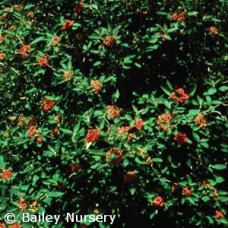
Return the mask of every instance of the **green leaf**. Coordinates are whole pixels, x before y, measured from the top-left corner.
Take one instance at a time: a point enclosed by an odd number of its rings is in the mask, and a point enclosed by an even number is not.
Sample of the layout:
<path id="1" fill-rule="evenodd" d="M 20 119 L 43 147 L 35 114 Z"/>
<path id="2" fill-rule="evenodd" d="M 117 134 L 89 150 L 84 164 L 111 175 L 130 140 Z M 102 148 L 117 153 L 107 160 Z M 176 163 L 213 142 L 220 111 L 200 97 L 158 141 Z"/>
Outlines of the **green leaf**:
<path id="1" fill-rule="evenodd" d="M 135 159 L 135 162 L 140 165 L 144 165 L 145 163 L 145 161 L 141 161 L 137 156 Z"/>
<path id="2" fill-rule="evenodd" d="M 211 104 L 214 105 L 219 105 L 223 103 L 222 101 L 216 100 L 212 100 Z"/>
<path id="3" fill-rule="evenodd" d="M 188 11 L 188 16 L 194 16 L 198 15 L 198 12 L 196 11 L 190 11 L 189 13 Z"/>
<path id="4" fill-rule="evenodd" d="M 166 95 L 170 96 L 171 94 L 172 93 L 165 88 L 166 87 L 161 86 L 161 88 L 164 92 Z"/>
<path id="5" fill-rule="evenodd" d="M 171 33 L 177 31 L 179 29 L 176 27 L 175 27 L 168 29 L 168 31 L 166 32 Z"/>
<path id="6" fill-rule="evenodd" d="M 135 61 L 134 65 L 139 68 L 141 68 L 141 64 L 140 64 L 136 62 Z"/>
<path id="7" fill-rule="evenodd" d="M 201 199 L 205 202 L 209 202 L 210 201 L 210 197 L 208 196 L 203 196 Z"/>
<path id="8" fill-rule="evenodd" d="M 200 145 L 205 148 L 209 148 L 209 146 L 207 142 L 201 142 Z"/>
<path id="9" fill-rule="evenodd" d="M 171 103 L 166 99 L 163 100 L 165 106 L 169 109 L 171 109 Z"/>
<path id="10" fill-rule="evenodd" d="M 208 220 L 210 224 L 214 224 L 214 221 L 212 217 L 210 216 L 206 216 L 206 217 Z"/>
<path id="11" fill-rule="evenodd" d="M 72 29 L 72 30 L 76 30 L 81 27 L 81 24 L 79 23 L 74 22 Z"/>
<path id="12" fill-rule="evenodd" d="M 160 35 L 161 34 L 157 33 L 155 34 L 154 34 L 148 42 L 153 44 L 157 42 L 159 40 L 160 36 Z"/>
<path id="13" fill-rule="evenodd" d="M 31 106 L 29 102 L 27 103 L 26 103 L 25 107 L 26 109 L 31 110 Z"/>
<path id="14" fill-rule="evenodd" d="M 102 114 L 104 113 L 100 110 L 96 110 L 95 112 L 94 110 L 93 116 L 96 117 L 104 115 Z"/>
<path id="15" fill-rule="evenodd" d="M 217 91 L 217 89 L 215 88 L 210 88 L 207 93 L 208 95 L 212 95 L 216 93 Z"/>
<path id="16" fill-rule="evenodd" d="M 206 96 L 206 100 L 210 106 L 210 103 L 211 105 L 212 100 L 210 96 Z"/>
<path id="17" fill-rule="evenodd" d="M 147 52 L 148 52 L 158 49 L 160 47 L 157 45 L 151 45 L 153 46 L 149 46 L 146 48 Z"/>
<path id="18" fill-rule="evenodd" d="M 51 192 L 47 195 L 50 197 L 60 197 L 64 195 L 64 193 L 62 192 L 55 191 Z"/>
<path id="19" fill-rule="evenodd" d="M 172 40 L 172 39 L 169 35 L 166 34 L 162 36 L 167 40 Z"/>
<path id="20" fill-rule="evenodd" d="M 97 66 L 101 65 L 102 62 L 100 61 L 96 61 L 93 65 L 93 66 Z"/>
<path id="21" fill-rule="evenodd" d="M 115 101 L 120 97 L 120 93 L 118 89 L 117 89 L 115 93 L 112 95 L 112 99 Z"/>
<path id="22" fill-rule="evenodd" d="M 228 197 L 226 196 L 220 196 L 219 194 L 218 198 L 218 202 L 219 201 L 226 203 L 228 202 Z"/>
<path id="23" fill-rule="evenodd" d="M 66 135 L 72 135 L 73 132 L 71 130 L 63 128 L 60 128 L 61 131 Z"/>
<path id="24" fill-rule="evenodd" d="M 163 159 L 159 158 L 152 158 L 152 161 L 155 162 L 159 163 L 163 162 Z"/>
<path id="25" fill-rule="evenodd" d="M 129 165 L 129 161 L 126 157 L 123 162 L 123 167 L 127 167 Z"/>
<path id="26" fill-rule="evenodd" d="M 130 192 L 132 196 L 133 195 L 136 193 L 136 188 L 130 188 Z"/>
<path id="27" fill-rule="evenodd" d="M 159 11 L 156 13 L 159 15 L 167 15 L 167 12 Z"/>
<path id="28" fill-rule="evenodd" d="M 168 87 L 172 92 L 173 88 L 173 87 L 171 83 L 167 80 L 166 83 Z"/>
<path id="29" fill-rule="evenodd" d="M 197 141 L 201 140 L 200 139 L 200 137 L 197 133 L 193 132 L 192 131 L 193 138 Z"/>
<path id="30" fill-rule="evenodd" d="M 194 96 L 195 93 L 197 88 L 197 85 L 195 85 L 189 95 L 190 96 Z"/>
<path id="31" fill-rule="evenodd" d="M 222 177 L 216 177 L 216 183 L 220 183 L 224 182 L 224 178 Z"/>
<path id="32" fill-rule="evenodd" d="M 33 182 L 32 180 L 33 185 L 36 185 L 37 180 L 38 182 L 39 176 L 35 175 L 33 177 Z"/>
<path id="33" fill-rule="evenodd" d="M 33 40 L 30 44 L 31 45 L 33 45 L 37 43 L 46 41 L 47 40 L 46 37 L 41 36 Z"/>
<path id="34" fill-rule="evenodd" d="M 212 168 L 218 170 L 222 170 L 227 168 L 227 166 L 223 164 L 216 164 L 212 166 Z"/>
<path id="35" fill-rule="evenodd" d="M 105 156 L 105 153 L 102 151 L 98 149 L 91 149 L 90 148 L 89 153 L 92 154 L 100 156 Z"/>
<path id="36" fill-rule="evenodd" d="M 195 115 L 199 113 L 199 110 L 197 109 L 190 109 L 189 112 L 189 114 L 194 116 Z"/>
<path id="37" fill-rule="evenodd" d="M 5 166 L 5 164 L 3 156 L 0 156 L 0 168 L 4 168 Z"/>
<path id="38" fill-rule="evenodd" d="M 48 147 L 49 151 L 53 154 L 51 155 L 56 155 L 57 153 L 55 150 L 52 146 L 48 145 Z"/>
<path id="39" fill-rule="evenodd" d="M 93 165 L 89 167 L 92 169 L 98 169 L 98 168 L 100 165 L 98 162 Z"/>
<path id="40" fill-rule="evenodd" d="M 73 131 L 73 133 L 75 136 L 78 131 L 80 127 L 81 122 L 80 121 L 74 126 Z"/>
<path id="41" fill-rule="evenodd" d="M 121 25 L 118 26 L 114 28 L 112 34 L 113 32 L 113 35 L 117 36 L 119 31 L 121 27 Z"/>
<path id="42" fill-rule="evenodd" d="M 228 86 L 222 86 L 218 89 L 220 90 L 218 91 L 225 92 L 228 90 Z"/>
<path id="43" fill-rule="evenodd" d="M 132 107 L 135 113 L 138 114 L 139 112 L 136 106 L 134 105 L 132 105 Z"/>
<path id="44" fill-rule="evenodd" d="M 228 219 L 226 218 L 221 218 L 219 221 L 223 224 L 227 225 L 228 223 Z"/>
<path id="45" fill-rule="evenodd" d="M 219 193 L 219 195 L 228 195 L 228 192 L 226 191 L 224 191 L 220 190 Z"/>
<path id="46" fill-rule="evenodd" d="M 126 64 L 131 64 L 132 62 L 132 58 L 136 57 L 134 56 L 136 55 L 132 55 L 124 57 L 123 63 Z"/>

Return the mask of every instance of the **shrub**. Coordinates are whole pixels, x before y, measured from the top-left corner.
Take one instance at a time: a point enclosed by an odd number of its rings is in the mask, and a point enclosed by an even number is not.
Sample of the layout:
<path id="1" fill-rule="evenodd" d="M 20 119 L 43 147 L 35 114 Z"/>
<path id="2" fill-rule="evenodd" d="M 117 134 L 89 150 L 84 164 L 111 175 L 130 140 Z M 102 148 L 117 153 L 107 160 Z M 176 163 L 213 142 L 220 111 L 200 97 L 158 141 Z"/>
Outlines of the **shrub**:
<path id="1" fill-rule="evenodd" d="M 227 81 L 225 81 L 227 56 L 224 50 L 227 46 L 225 31 L 226 13 L 224 0 L 198 2 L 188 1 L 151 1 L 127 0 L 115 1 L 109 0 L 83 1 L 47 1 L 40 0 L 35 4 L 31 1 L 1 0 L 0 19 L 1 26 L 0 37 L 0 92 L 0 175 L 1 193 L 0 226 L 4 226 L 3 216 L 8 212 L 16 213 L 17 225 L 22 224 L 21 212 L 55 214 L 64 215 L 68 212 L 79 214 L 116 214 L 115 227 L 157 226 L 166 225 L 173 227 L 197 226 L 202 227 L 227 225 L 226 213 L 227 197 L 225 178 L 227 163 Z M 40 227 L 51 227 L 50 223 L 36 223 Z M 57 227 L 69 226 L 63 219 Z M 109 227 L 107 222 L 99 227 Z M 89 225 L 89 221 L 84 221 L 83 225 Z"/>

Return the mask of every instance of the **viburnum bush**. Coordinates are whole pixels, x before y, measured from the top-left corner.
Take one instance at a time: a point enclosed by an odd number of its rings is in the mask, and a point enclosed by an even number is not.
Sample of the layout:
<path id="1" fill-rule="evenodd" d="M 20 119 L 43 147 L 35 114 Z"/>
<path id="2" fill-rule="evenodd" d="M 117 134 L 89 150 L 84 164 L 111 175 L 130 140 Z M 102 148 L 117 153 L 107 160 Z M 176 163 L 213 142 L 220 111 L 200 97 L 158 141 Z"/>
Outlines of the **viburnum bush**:
<path id="1" fill-rule="evenodd" d="M 24 211 L 33 214 L 44 213 L 49 215 L 72 213 L 80 215 L 96 214 L 107 215 L 112 214 L 117 216 L 112 227 L 155 227 L 165 225 L 171 227 L 222 227 L 228 224 L 226 217 L 227 193 L 225 176 L 227 172 L 227 95 L 228 87 L 226 79 L 228 57 L 225 51 L 227 47 L 226 14 L 227 1 L 223 0 L 203 1 L 180 0 L 176 1 L 102 0 L 69 1 L 65 0 L 46 0 L 32 1 L 0 0 L 0 182 L 1 188 L 0 227 L 109 227 L 109 222 L 97 224 L 84 221 L 80 224 L 70 224 L 63 220 L 56 225 L 48 223 L 22 223 L 21 216 Z M 3 218 L 8 211 L 16 214 L 15 224 L 7 225 Z"/>

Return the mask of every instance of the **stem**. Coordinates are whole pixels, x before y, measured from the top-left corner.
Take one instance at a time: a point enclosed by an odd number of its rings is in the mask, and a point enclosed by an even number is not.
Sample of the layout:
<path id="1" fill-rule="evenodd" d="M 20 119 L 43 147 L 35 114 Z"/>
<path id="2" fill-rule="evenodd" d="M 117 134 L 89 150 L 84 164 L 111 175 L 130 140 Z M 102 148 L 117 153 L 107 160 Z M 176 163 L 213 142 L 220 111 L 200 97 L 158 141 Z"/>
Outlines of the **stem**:
<path id="1" fill-rule="evenodd" d="M 16 34 L 16 36 L 20 43 L 24 46 L 24 44 L 20 37 Z"/>

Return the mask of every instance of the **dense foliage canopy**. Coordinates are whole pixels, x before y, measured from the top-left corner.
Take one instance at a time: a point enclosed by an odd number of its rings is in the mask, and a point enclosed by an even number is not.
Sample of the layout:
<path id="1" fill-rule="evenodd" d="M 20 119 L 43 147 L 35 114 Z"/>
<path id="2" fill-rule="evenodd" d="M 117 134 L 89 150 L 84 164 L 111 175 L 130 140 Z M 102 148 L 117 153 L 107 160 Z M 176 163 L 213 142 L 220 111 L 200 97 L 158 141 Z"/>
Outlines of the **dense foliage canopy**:
<path id="1" fill-rule="evenodd" d="M 90 225 L 90 221 L 84 221 L 80 224 L 67 224 L 63 219 L 56 225 L 48 223 L 24 224 L 21 220 L 21 214 L 26 211 L 30 213 L 63 214 L 70 212 L 83 215 L 94 214 L 113 214 L 117 216 L 113 227 L 155 227 L 165 225 L 172 227 L 218 227 L 228 223 L 226 218 L 227 195 L 225 177 L 227 170 L 227 95 L 228 87 L 226 79 L 228 57 L 226 52 L 227 40 L 226 22 L 227 18 L 227 2 L 223 0 L 207 0 L 203 1 L 181 0 L 157 1 L 143 0 L 87 0 L 80 2 L 69 0 L 42 0 L 32 1 L 0 0 L 0 193 L 0 227 L 5 227 L 4 217 L 7 212 L 16 213 L 16 222 L 8 227 L 90 227 L 109 227 L 109 223 Z"/>

